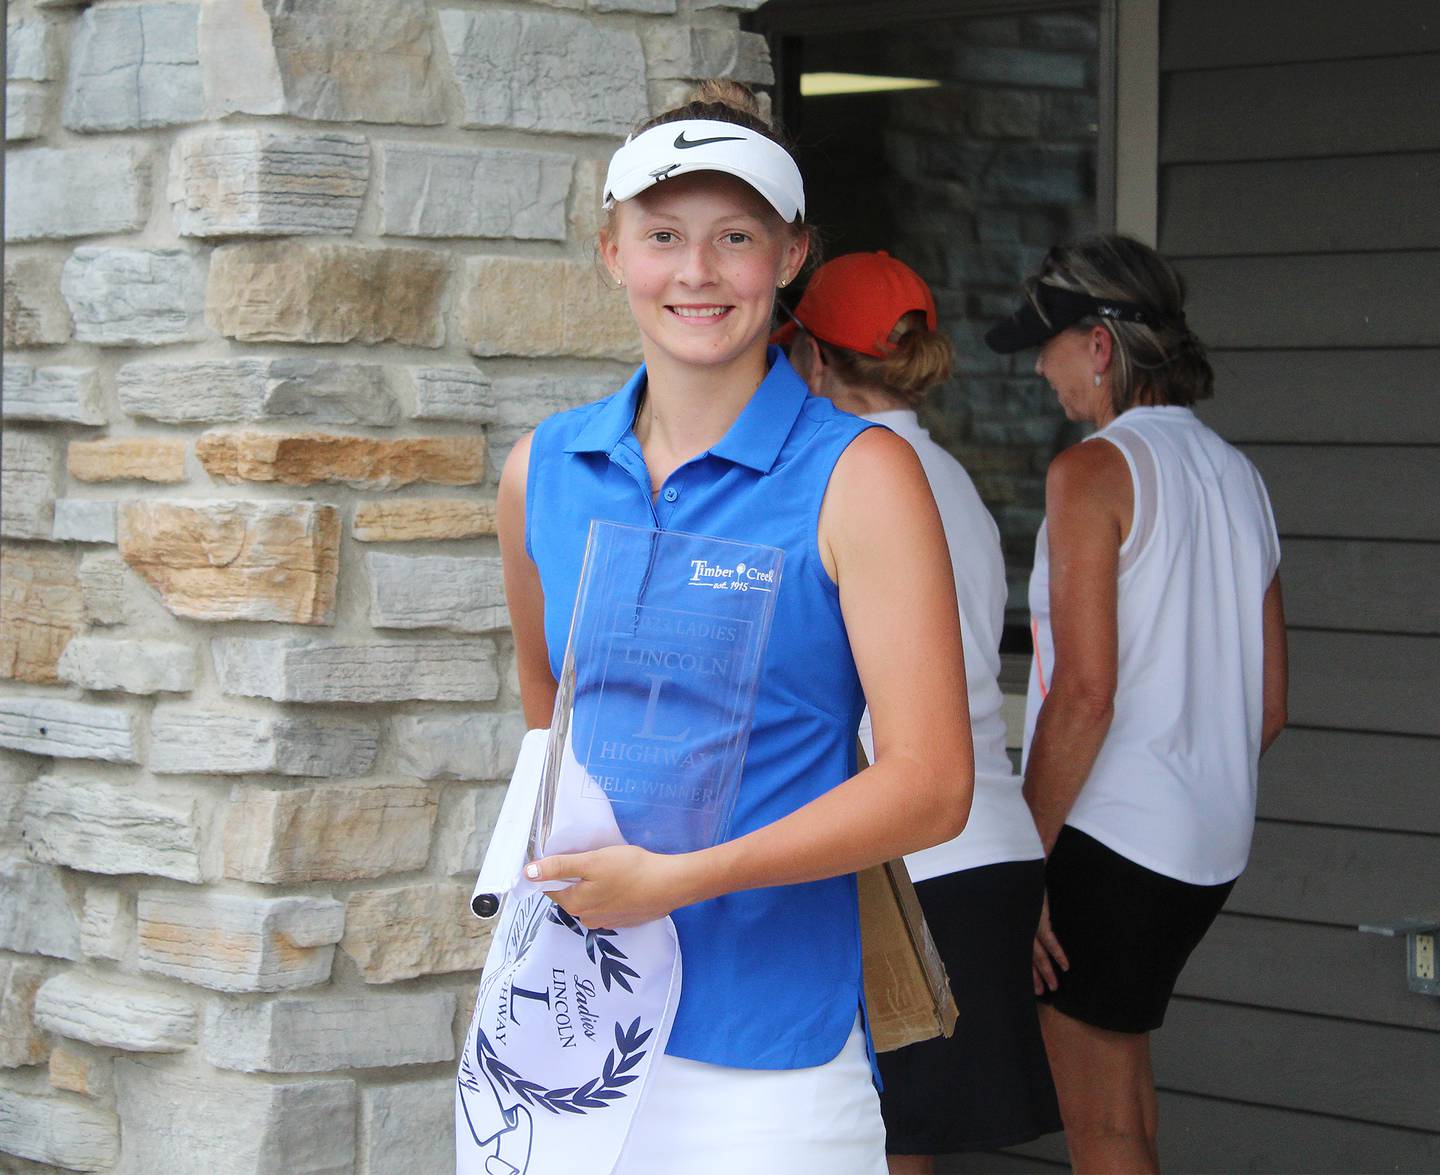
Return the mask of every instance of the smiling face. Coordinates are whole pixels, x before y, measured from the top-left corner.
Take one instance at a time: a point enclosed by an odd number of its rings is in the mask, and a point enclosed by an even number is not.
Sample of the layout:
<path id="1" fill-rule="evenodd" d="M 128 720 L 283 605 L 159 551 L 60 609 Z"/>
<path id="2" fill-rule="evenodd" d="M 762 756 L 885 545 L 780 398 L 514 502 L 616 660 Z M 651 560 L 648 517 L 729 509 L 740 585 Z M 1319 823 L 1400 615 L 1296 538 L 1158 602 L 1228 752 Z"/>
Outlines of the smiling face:
<path id="1" fill-rule="evenodd" d="M 770 330 L 776 286 L 798 272 L 808 248 L 805 236 L 783 220 L 756 191 L 735 177 L 714 172 L 696 172 L 660 183 L 618 206 L 601 239 L 601 256 L 613 278 L 624 283 L 633 315 L 642 335 L 648 365 L 662 359 L 688 366 L 712 367 L 752 358 L 756 347 L 762 350 Z"/>

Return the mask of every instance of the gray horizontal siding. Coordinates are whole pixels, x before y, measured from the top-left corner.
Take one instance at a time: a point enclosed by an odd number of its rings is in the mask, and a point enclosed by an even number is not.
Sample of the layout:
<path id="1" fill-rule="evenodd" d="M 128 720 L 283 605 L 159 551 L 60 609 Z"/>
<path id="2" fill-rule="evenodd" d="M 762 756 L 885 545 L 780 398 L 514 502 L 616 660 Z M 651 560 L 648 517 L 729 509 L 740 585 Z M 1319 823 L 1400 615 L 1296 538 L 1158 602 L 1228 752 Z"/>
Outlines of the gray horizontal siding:
<path id="1" fill-rule="evenodd" d="M 1266 441 L 1336 443 L 1440 444 L 1440 349 L 1234 351 L 1214 350 L 1210 355 L 1216 378 L 1216 396 L 1198 406 L 1201 417 L 1228 439 L 1236 443 Z"/>
<path id="2" fill-rule="evenodd" d="M 1233 1175 L 1237 1172 L 1304 1172 L 1308 1175 L 1355 1175 L 1359 1172 L 1433 1172 L 1440 1167 L 1440 1136 L 1266 1106 L 1248 1105 L 1164 1090 L 1159 1095 L 1161 1121 L 1167 1124 L 1160 1145 L 1163 1169 L 1193 1175 Z"/>
<path id="3" fill-rule="evenodd" d="M 1361 1121 L 1426 1130 L 1440 1129 L 1435 1092 L 1440 1086 L 1440 1053 L 1430 1032 L 1176 998 L 1171 1005 L 1164 1029 L 1153 1037 L 1153 1055 L 1157 1084 L 1163 1088 L 1327 1114 Z"/>
<path id="4" fill-rule="evenodd" d="M 1284 543 L 1282 571 L 1287 621 L 1295 627 L 1440 635 L 1440 545 L 1375 541 L 1367 542 L 1293 538 Z"/>
<path id="5" fill-rule="evenodd" d="M 1428 0 L 1367 0 L 1359 7 L 1354 0 L 1305 0 L 1302 6 L 1265 0 L 1169 0 L 1163 6 L 1161 68 L 1166 71 L 1406 54 L 1440 50 L 1440 21 Z"/>
<path id="6" fill-rule="evenodd" d="M 1238 1172 L 1304 1172 L 1308 1175 L 1355 1175 L 1360 1172 L 1392 1172 L 1431 1175 L 1440 1168 L 1440 1135 L 1334 1117 L 1161 1089 L 1159 1095 L 1161 1169 L 1191 1175 L 1234 1175 Z M 1006 1173 L 1040 1175 L 1053 1171 L 1064 1152 L 1062 1136 L 1054 1135 L 1014 1149 L 1015 1154 L 959 1156 L 942 1160 L 936 1170 L 951 1175 L 980 1175 Z"/>
<path id="7" fill-rule="evenodd" d="M 1251 861 L 1232 892 L 1226 907 L 1230 912 L 1349 928 L 1421 913 L 1440 891 L 1440 840 L 1423 835 L 1261 821 L 1257 824 Z"/>
<path id="8" fill-rule="evenodd" d="M 1310 630 L 1289 632 L 1289 718 L 1297 725 L 1338 729 L 1440 736 L 1440 706 L 1436 702 L 1435 686 L 1440 680 L 1440 641 L 1432 637 L 1338 633 Z"/>
<path id="9" fill-rule="evenodd" d="M 1356 155 L 1440 150 L 1440 122 L 1428 97 L 1440 92 L 1440 52 L 1421 55 L 1170 73 L 1162 77 L 1160 158 L 1163 163 Z"/>
<path id="10" fill-rule="evenodd" d="M 1434 246 L 1440 189 L 1440 153 L 1175 165 L 1167 169 L 1161 212 L 1164 231 L 1159 246 L 1171 256 L 1295 253 L 1314 253 L 1334 251 L 1427 249 Z"/>
<path id="11" fill-rule="evenodd" d="M 1282 536 L 1296 536 L 1423 540 L 1440 540 L 1440 480 L 1434 448 L 1249 445 L 1243 447 L 1264 477 Z"/>
<path id="12" fill-rule="evenodd" d="M 1275 1008 L 1397 1026 L 1440 1029 L 1440 1001 L 1416 999 L 1405 986 L 1405 942 L 1360 932 L 1353 927 L 1333 927 L 1222 913 L 1192 957 L 1176 988 L 1178 993 L 1251 1006 Z"/>
<path id="13" fill-rule="evenodd" d="M 1223 913 L 1194 955 L 1154 1046 L 1165 1169 L 1198 1172 L 1434 1171 L 1440 1168 L 1440 1002 L 1406 991 L 1402 943 L 1359 934 L 1357 925 L 1431 910 L 1440 894 L 1440 624 L 1440 320 L 1440 120 L 1432 97 L 1440 80 L 1440 9 L 1418 0 L 1161 0 L 1160 245 L 1188 279 L 1190 321 L 1212 349 L 1217 398 L 1200 406 L 1201 416 L 1252 456 L 1267 482 L 1281 530 L 1290 647 L 1291 725 L 1263 760 L 1252 858 Z M 1053 1161 L 1056 1139 L 1017 1149 Z"/>
<path id="14" fill-rule="evenodd" d="M 1286 730 L 1261 760 L 1258 802 L 1259 816 L 1268 819 L 1440 835 L 1440 739 L 1293 727 Z"/>
<path id="15" fill-rule="evenodd" d="M 1224 1099 L 1223 1112 L 1211 1113 L 1194 1104 L 1161 1120 L 1161 1159 L 1170 1154 L 1170 1169 L 1287 1172 L 1337 1169 L 1328 1165 L 1314 1166 L 1281 1149 L 1279 1140 L 1246 1129 L 1235 1102 L 1246 1101 L 1261 1107 L 1300 1110 L 1346 1119 L 1325 1128 L 1323 1118 L 1310 1117 L 1309 1127 L 1353 1139 L 1345 1153 L 1356 1154 L 1355 1140 L 1398 1141 L 1393 1134 L 1351 1129 L 1361 1123 L 1428 1131 L 1438 1127 L 1435 1092 L 1440 1086 L 1440 1056 L 1433 1033 L 1177 997 L 1171 1004 L 1164 1027 L 1151 1038 L 1156 1085 L 1165 1091 Z M 1263 1160 L 1244 1166 L 1221 1166 L 1222 1156 L 1235 1144 L 1195 1133 L 1203 1121 L 1242 1137 L 1245 1150 Z M 1053 1136 L 1014 1150 L 1050 1159 L 1063 1154 L 1063 1138 Z M 1390 1153 L 1380 1150 L 1347 1171 L 1371 1172 L 1394 1170 Z M 1434 1153 L 1434 1135 L 1400 1149 L 1414 1158 Z M 1185 1132 L 1192 1132 L 1194 1162 L 1175 1158 L 1175 1148 L 1185 1146 Z M 1314 1143 L 1302 1147 L 1299 1154 L 1321 1156 Z M 1180 1134 L 1174 1128 L 1178 1116 L 1183 1123 Z"/>
<path id="16" fill-rule="evenodd" d="M 1440 347 L 1440 314 L 1436 314 L 1433 291 L 1440 289 L 1440 251 L 1193 259 L 1180 259 L 1179 268 L 1189 285 L 1188 314 L 1196 332 L 1214 348 Z"/>

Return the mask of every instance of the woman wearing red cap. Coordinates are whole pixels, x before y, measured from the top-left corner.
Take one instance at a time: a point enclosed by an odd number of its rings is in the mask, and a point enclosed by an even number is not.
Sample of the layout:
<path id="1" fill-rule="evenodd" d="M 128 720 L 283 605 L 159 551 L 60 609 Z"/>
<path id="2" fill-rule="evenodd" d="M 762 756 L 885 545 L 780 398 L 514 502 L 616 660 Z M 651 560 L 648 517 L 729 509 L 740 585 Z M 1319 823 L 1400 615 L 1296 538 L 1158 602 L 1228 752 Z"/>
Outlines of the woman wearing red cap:
<path id="1" fill-rule="evenodd" d="M 936 499 L 950 551 L 962 626 L 975 764 L 975 790 L 970 820 L 959 838 L 905 857 L 924 911 L 949 973 L 960 1019 L 953 1037 L 915 1044 L 880 1057 L 890 1171 L 932 1172 L 934 1155 L 1015 1144 L 1061 1128 L 1030 987 L 1031 944 L 1044 892 L 1044 852 L 1006 753 L 998 674 L 1006 585 L 998 530 L 963 468 L 920 427 L 915 409 L 928 390 L 949 377 L 952 361 L 951 343 L 937 329 L 933 295 L 918 273 L 884 252 L 841 256 L 816 270 L 782 338 L 788 340 L 793 363 L 815 391 L 843 408 L 889 428 L 916 449 Z M 868 715 L 860 736 L 870 750 Z"/>

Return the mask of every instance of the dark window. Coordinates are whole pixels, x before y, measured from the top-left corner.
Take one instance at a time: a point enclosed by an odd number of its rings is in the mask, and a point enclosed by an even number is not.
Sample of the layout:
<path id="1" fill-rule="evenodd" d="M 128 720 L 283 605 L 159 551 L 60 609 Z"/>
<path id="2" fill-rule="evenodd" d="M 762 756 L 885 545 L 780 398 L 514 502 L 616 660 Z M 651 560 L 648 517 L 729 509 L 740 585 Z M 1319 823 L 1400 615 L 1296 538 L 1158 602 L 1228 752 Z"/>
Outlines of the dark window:
<path id="1" fill-rule="evenodd" d="M 1052 455 L 1075 438 L 1047 385 L 1033 374 L 1033 355 L 996 356 L 980 340 L 991 321 L 1013 307 L 1022 278 L 1039 264 L 1051 244 L 1093 231 L 1106 216 L 1097 215 L 1097 163 L 1101 145 L 1101 8 L 1072 6 L 942 4 L 890 4 L 772 0 L 751 17 L 751 27 L 770 36 L 776 69 L 775 113 L 796 140 L 807 182 L 810 219 L 821 229 L 826 256 L 883 248 L 918 269 L 935 291 L 941 322 L 957 344 L 959 373 L 929 398 L 920 415 L 932 434 L 965 465 L 1001 528 L 1011 585 L 1010 618 L 1024 627 L 1026 582 L 1043 507 L 1044 472 Z"/>

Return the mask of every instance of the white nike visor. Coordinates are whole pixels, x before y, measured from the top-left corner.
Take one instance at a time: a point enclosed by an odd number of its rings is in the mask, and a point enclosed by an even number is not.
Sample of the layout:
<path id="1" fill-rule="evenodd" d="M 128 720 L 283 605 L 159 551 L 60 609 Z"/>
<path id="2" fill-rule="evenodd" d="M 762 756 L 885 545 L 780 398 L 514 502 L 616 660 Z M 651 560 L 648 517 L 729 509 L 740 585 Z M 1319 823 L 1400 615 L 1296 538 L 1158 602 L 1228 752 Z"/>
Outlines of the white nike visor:
<path id="1" fill-rule="evenodd" d="M 628 138 L 611 159 L 606 178 L 603 205 L 607 210 L 666 179 L 696 171 L 717 171 L 736 176 L 757 190 L 788 224 L 803 218 L 805 207 L 803 183 L 798 166 L 785 148 L 766 136 L 731 122 L 710 120 L 687 120 L 665 123 Z"/>

